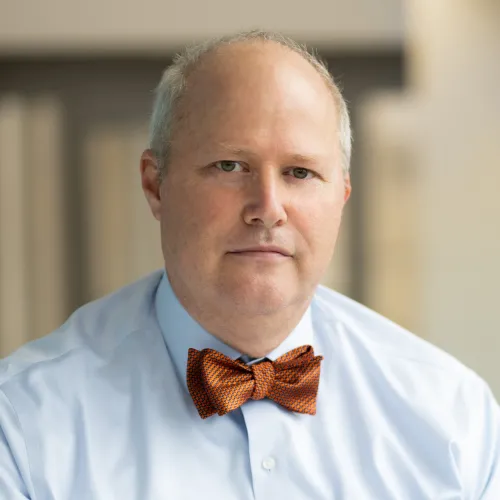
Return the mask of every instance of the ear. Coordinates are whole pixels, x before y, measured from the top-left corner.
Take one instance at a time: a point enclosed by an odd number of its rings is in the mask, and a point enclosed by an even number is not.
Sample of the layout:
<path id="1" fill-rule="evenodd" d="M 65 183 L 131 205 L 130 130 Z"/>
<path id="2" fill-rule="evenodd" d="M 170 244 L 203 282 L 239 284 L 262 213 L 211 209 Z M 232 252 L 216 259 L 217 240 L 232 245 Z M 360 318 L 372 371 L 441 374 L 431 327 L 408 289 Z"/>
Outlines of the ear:
<path id="1" fill-rule="evenodd" d="M 154 217 L 160 221 L 161 211 L 160 179 L 159 175 L 158 162 L 155 156 L 151 150 L 147 149 L 142 153 L 140 163 L 140 171 L 142 188 Z"/>
<path id="2" fill-rule="evenodd" d="M 347 172 L 344 177 L 344 203 L 346 203 L 350 197 L 352 190 L 351 182 L 350 180 L 350 176 Z"/>

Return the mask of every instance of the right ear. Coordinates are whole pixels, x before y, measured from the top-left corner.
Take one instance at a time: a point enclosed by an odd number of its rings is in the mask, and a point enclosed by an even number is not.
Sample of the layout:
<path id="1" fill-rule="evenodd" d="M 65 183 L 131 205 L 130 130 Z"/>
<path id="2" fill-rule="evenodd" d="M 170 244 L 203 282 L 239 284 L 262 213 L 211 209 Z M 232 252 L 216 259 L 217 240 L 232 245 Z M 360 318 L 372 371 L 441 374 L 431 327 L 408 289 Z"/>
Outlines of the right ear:
<path id="1" fill-rule="evenodd" d="M 158 165 L 158 161 L 155 154 L 150 149 L 146 149 L 141 155 L 140 166 L 141 182 L 143 191 L 145 195 L 153 215 L 158 220 L 160 220 L 161 213 L 160 178 Z"/>

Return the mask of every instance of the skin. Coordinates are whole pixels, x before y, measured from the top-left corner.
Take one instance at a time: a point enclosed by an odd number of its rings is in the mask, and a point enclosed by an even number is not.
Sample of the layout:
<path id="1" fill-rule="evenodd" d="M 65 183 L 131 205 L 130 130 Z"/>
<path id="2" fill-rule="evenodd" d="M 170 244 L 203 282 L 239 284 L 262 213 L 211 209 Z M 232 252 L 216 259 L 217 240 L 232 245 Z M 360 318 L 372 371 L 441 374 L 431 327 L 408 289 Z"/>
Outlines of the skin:
<path id="1" fill-rule="evenodd" d="M 338 113 L 330 91 L 315 69 L 299 55 L 273 42 L 253 41 L 226 46 L 206 55 L 188 77 L 187 90 L 177 109 L 179 119 L 174 128 L 167 174 L 161 183 L 158 179 L 156 158 L 148 149 L 142 154 L 140 167 L 143 189 L 154 217 L 160 222 L 165 267 L 174 292 L 189 314 L 209 332 L 239 351 L 254 357 L 263 357 L 279 345 L 300 321 L 333 255 L 344 206 L 351 192 L 349 177 L 343 173 L 338 139 Z M 277 245 L 288 255 L 277 252 L 235 252 L 255 245 Z"/>

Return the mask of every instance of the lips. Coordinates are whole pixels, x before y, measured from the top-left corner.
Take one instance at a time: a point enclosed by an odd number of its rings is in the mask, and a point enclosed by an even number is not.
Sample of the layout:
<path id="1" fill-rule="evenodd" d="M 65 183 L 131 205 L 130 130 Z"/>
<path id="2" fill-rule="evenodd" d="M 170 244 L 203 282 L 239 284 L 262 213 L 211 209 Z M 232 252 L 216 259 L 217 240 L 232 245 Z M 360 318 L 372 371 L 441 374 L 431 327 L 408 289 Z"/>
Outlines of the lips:
<path id="1" fill-rule="evenodd" d="M 230 253 L 242 253 L 249 254 L 254 253 L 279 254 L 286 257 L 290 257 L 291 253 L 284 248 L 276 246 L 256 246 L 252 247 L 247 247 L 235 250 Z"/>

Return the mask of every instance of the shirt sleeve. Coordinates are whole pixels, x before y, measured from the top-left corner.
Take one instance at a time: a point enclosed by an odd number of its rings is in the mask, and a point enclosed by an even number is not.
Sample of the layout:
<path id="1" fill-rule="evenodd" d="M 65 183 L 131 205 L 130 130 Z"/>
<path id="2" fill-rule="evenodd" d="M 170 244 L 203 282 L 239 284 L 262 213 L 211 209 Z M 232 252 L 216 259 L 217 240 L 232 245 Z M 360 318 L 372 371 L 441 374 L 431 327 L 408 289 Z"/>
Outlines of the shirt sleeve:
<path id="1" fill-rule="evenodd" d="M 485 439 L 485 444 L 486 472 L 484 481 L 485 485 L 481 495 L 477 498 L 481 500 L 496 500 L 500 499 L 500 408 L 492 395 L 488 389 L 487 396 L 488 400 L 487 407 L 487 416 L 485 424 L 486 428 Z"/>
<path id="2" fill-rule="evenodd" d="M 4 393 L 0 389 L 0 500 L 29 500 L 33 498 L 30 494 L 24 478 L 23 477 L 28 471 L 26 455 L 26 450 L 20 426 L 15 412 Z"/>
<path id="3" fill-rule="evenodd" d="M 462 438 L 463 450 L 461 459 L 462 471 L 466 487 L 466 498 L 472 500 L 500 500 L 500 408 L 488 385 L 474 373 L 467 386 L 462 407 L 463 413 L 468 415 Z"/>

